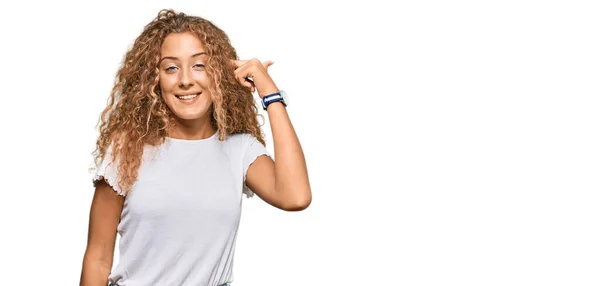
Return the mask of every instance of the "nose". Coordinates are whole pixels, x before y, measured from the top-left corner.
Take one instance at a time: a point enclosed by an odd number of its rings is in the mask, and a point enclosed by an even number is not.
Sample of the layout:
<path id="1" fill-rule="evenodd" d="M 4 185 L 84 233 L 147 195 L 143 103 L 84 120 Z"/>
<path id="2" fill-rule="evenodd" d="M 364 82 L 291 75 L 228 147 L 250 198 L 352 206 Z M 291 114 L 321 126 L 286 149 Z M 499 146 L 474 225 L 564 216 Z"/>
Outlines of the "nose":
<path id="1" fill-rule="evenodd" d="M 194 82 L 192 76 L 191 78 L 191 73 L 190 71 L 186 69 L 182 69 L 181 74 L 180 72 L 179 86 L 182 88 L 188 88 L 192 86 L 193 86 Z"/>

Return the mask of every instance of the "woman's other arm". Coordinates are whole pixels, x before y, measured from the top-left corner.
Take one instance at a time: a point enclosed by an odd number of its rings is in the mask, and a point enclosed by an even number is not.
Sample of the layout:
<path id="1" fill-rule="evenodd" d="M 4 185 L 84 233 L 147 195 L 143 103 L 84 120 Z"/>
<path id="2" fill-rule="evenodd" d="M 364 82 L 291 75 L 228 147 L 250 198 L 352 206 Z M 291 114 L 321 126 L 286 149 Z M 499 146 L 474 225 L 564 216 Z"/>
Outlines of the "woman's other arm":
<path id="1" fill-rule="evenodd" d="M 102 180 L 96 187 L 90 210 L 88 234 L 87 247 L 84 255 L 81 275 L 80 280 L 80 286 L 106 286 L 112 268 L 117 232 L 117 228 L 119 223 L 125 197 L 117 194 L 112 187 Z"/>

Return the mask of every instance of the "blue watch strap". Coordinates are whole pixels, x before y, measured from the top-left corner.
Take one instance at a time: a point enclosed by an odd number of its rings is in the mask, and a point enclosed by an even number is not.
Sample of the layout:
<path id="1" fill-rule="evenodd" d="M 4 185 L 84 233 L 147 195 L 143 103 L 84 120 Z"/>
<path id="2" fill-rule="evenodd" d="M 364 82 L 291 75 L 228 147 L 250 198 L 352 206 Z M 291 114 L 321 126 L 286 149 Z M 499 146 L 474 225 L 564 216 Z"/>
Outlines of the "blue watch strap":
<path id="1" fill-rule="evenodd" d="M 275 92 L 277 93 L 270 94 L 263 97 L 261 101 L 262 103 L 263 109 L 266 110 L 269 104 L 276 102 L 282 102 L 282 104 L 286 105 L 283 97 L 280 92 Z"/>

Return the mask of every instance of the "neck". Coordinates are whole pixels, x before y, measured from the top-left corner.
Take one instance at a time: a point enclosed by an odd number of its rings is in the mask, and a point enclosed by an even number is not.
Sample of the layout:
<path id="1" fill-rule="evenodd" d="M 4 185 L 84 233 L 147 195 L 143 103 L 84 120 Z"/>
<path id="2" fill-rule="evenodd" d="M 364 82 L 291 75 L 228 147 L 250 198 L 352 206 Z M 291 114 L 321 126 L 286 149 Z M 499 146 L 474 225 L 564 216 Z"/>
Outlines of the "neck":
<path id="1" fill-rule="evenodd" d="M 215 134 L 216 128 L 211 124 L 210 120 L 185 120 L 178 118 L 174 118 L 175 124 L 169 133 L 169 137 L 177 139 L 190 140 L 200 140 L 208 138 Z"/>

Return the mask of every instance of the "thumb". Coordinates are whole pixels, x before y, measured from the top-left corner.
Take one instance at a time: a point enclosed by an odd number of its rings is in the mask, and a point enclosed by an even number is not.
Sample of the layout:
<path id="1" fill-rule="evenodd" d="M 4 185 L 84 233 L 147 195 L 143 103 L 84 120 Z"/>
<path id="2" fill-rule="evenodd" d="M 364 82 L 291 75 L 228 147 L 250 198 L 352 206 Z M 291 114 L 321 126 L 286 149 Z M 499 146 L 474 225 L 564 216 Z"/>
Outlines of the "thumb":
<path id="1" fill-rule="evenodd" d="M 264 65 L 265 69 L 267 69 L 272 65 L 275 63 L 272 61 L 265 61 L 267 62 L 263 62 L 263 67 Z"/>

